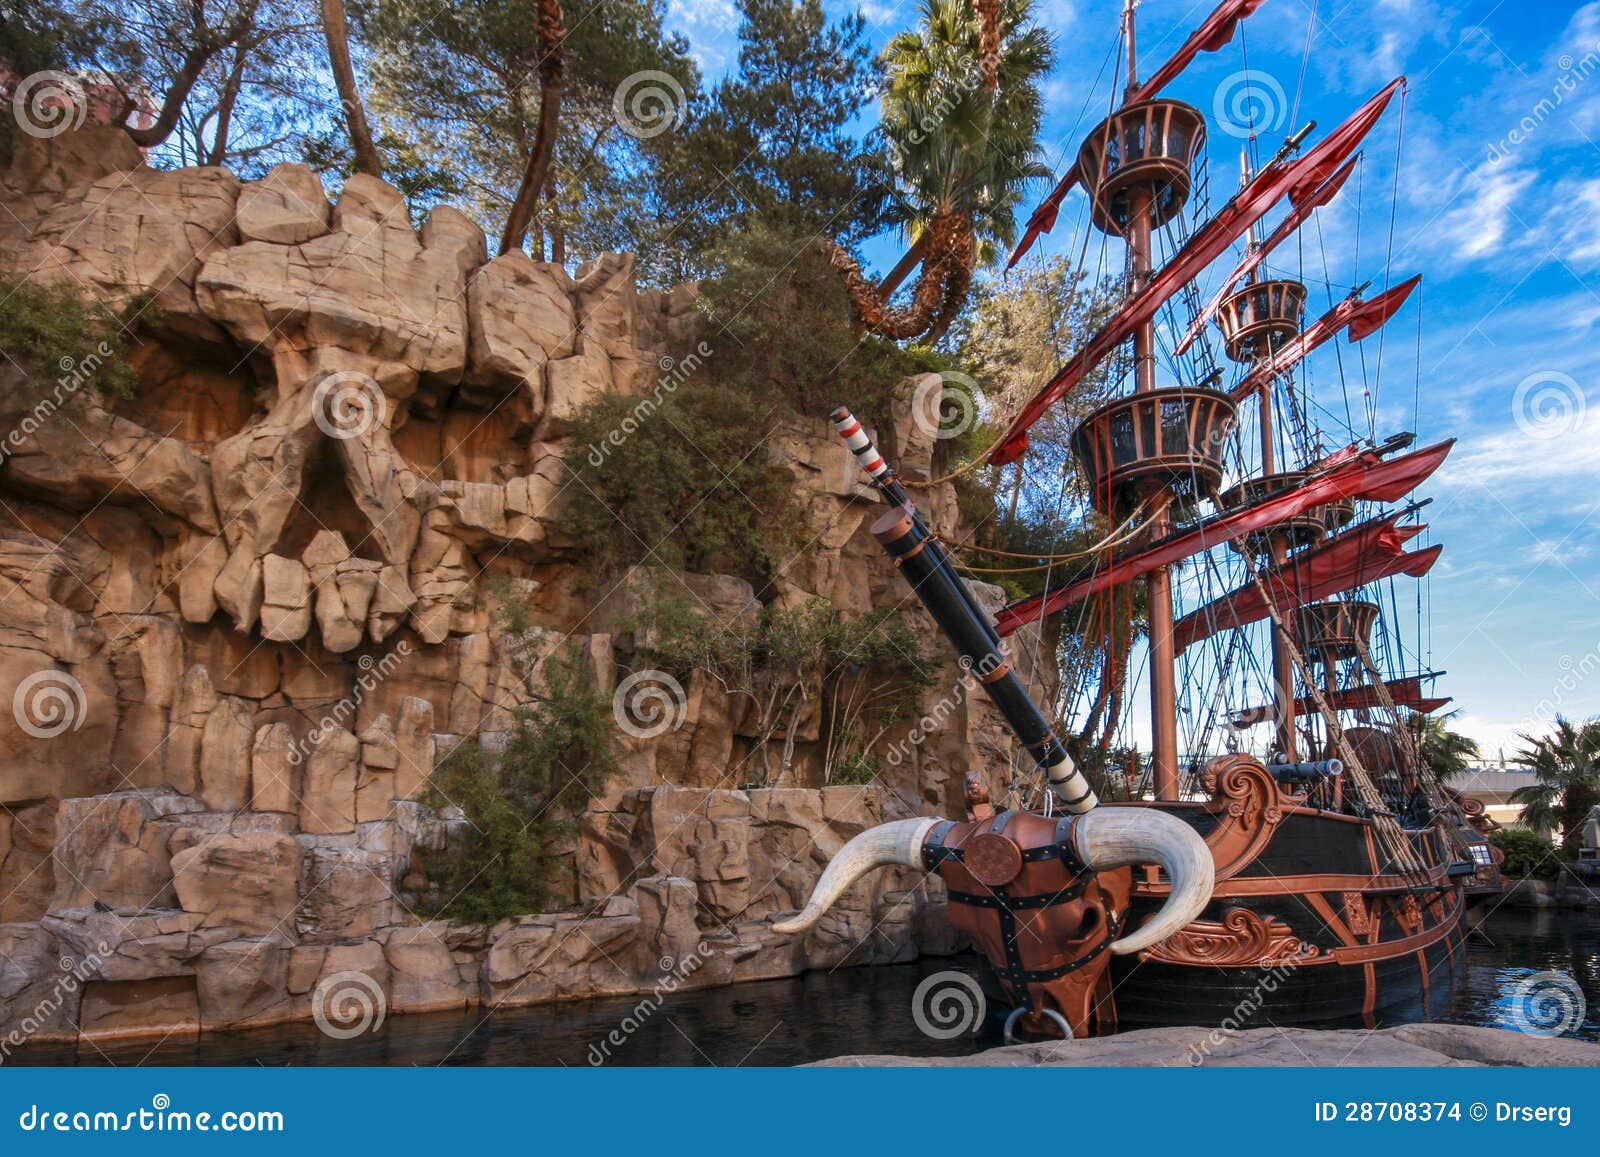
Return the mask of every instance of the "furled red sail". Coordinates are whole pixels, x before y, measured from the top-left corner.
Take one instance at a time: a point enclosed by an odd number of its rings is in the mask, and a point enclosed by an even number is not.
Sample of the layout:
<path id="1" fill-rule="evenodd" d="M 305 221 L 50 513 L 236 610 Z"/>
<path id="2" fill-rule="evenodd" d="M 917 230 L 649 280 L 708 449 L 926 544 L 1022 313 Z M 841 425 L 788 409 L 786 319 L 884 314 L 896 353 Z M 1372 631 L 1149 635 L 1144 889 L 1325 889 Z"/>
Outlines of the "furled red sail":
<path id="1" fill-rule="evenodd" d="M 1023 625 L 1164 566 L 1277 524 L 1309 508 L 1346 498 L 1388 502 L 1399 500 L 1432 474 L 1442 463 L 1454 444 L 1452 439 L 1384 462 L 1373 450 L 1353 452 L 1297 488 L 1280 492 L 1249 506 L 1226 513 L 1097 568 L 1055 590 L 1009 605 L 996 617 L 996 631 L 1006 637 Z"/>
<path id="2" fill-rule="evenodd" d="M 1293 234 L 1309 217 L 1314 210 L 1328 203 L 1344 185 L 1355 166 L 1356 161 L 1353 157 L 1310 198 L 1293 209 L 1267 238 L 1251 249 L 1223 282 L 1214 295 L 1196 316 L 1175 348 L 1174 355 L 1182 355 L 1199 335 L 1205 325 L 1236 286 L 1256 270 L 1277 246 Z"/>
<path id="3" fill-rule="evenodd" d="M 1272 600 L 1285 614 L 1292 608 L 1349 591 L 1390 576 L 1404 573 L 1418 578 L 1432 567 L 1443 546 L 1437 546 L 1409 554 L 1403 547 L 1423 529 L 1422 525 L 1396 526 L 1397 513 L 1350 530 L 1314 550 L 1292 557 L 1281 565 L 1263 570 L 1259 576 Z M 1176 621 L 1173 633 L 1177 651 L 1226 629 L 1242 627 L 1270 617 L 1267 595 L 1252 581 Z"/>
<path id="4" fill-rule="evenodd" d="M 1396 80 L 1362 106 L 1353 116 L 1299 160 L 1270 162 L 1209 221 L 1198 229 L 1179 253 L 1155 275 L 1146 289 L 1134 295 L 1079 352 L 1022 408 L 987 461 L 994 466 L 1013 461 L 1027 450 L 1027 430 L 1096 365 L 1133 334 L 1139 325 L 1153 318 L 1162 304 L 1187 284 L 1284 196 L 1305 185 L 1312 174 L 1322 173 L 1311 189 L 1319 188 L 1348 157 L 1377 120 L 1401 80 Z"/>
<path id="5" fill-rule="evenodd" d="M 1348 339 L 1353 342 L 1362 340 L 1380 328 L 1399 310 L 1421 279 L 1420 273 L 1371 299 L 1346 298 L 1253 369 L 1231 391 L 1234 400 L 1242 400 L 1268 385 L 1276 375 L 1287 370 L 1335 335 L 1339 329 L 1348 326 Z"/>
<path id="6" fill-rule="evenodd" d="M 1265 0 L 1224 0 L 1169 60 L 1138 88 L 1128 103 L 1151 99 L 1184 69 L 1200 52 L 1215 52 L 1224 47 L 1231 41 L 1238 23 L 1261 7 Z"/>
<path id="7" fill-rule="evenodd" d="M 1387 681 L 1384 685 L 1394 705 L 1426 714 L 1438 709 L 1451 701 L 1449 697 L 1432 697 L 1423 692 L 1421 675 Z M 1324 700 L 1335 710 L 1370 710 L 1386 707 L 1378 688 L 1364 685 L 1323 695 Z M 1264 705 L 1233 713 L 1230 717 L 1231 726 L 1240 729 L 1271 721 L 1277 717 L 1274 706 Z M 1317 712 L 1316 702 L 1308 697 L 1296 700 L 1295 712 L 1299 717 Z"/>
<path id="8" fill-rule="evenodd" d="M 1258 9 L 1266 0 L 1224 0 L 1169 60 L 1136 91 L 1127 103 L 1151 99 L 1200 53 L 1217 51 L 1230 42 L 1238 23 Z M 1005 269 L 1010 270 L 1029 250 L 1040 235 L 1053 229 L 1062 201 L 1077 181 L 1075 165 L 1067 173 L 1031 215 L 1023 236 L 1011 254 Z"/>

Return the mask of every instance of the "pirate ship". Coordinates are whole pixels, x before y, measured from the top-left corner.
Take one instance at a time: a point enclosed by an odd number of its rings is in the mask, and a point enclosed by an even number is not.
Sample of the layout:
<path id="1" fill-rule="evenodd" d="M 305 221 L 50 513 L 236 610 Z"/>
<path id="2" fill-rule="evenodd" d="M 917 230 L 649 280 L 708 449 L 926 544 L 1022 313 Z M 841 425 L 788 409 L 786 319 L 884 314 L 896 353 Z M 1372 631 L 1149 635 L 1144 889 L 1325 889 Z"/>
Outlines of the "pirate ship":
<path id="1" fill-rule="evenodd" d="M 1049 229 L 1076 187 L 1093 230 L 1122 244 L 1128 291 L 1108 320 L 1012 419 L 985 458 L 998 467 L 1024 455 L 1031 427 L 1117 351 L 1132 347 L 1131 389 L 1088 412 L 1071 438 L 1089 488 L 1087 517 L 1109 532 L 1087 558 L 1054 557 L 1046 590 L 988 617 L 967 588 L 949 549 L 926 527 L 906 487 L 846 409 L 834 415 L 839 431 L 890 505 L 872 530 L 1019 738 L 1036 770 L 1013 780 L 998 810 L 977 786 L 964 819 L 904 819 L 859 835 L 832 860 L 804 910 L 777 929 L 803 932 L 862 874 L 887 863 L 935 871 L 948 885 L 950 921 L 972 938 L 1016 1024 L 1039 1034 L 1090 1035 L 1130 1023 L 1219 1023 L 1248 999 L 1275 1023 L 1355 1017 L 1447 984 L 1461 965 L 1462 913 L 1471 896 L 1499 887 L 1482 819 L 1439 781 L 1420 751 L 1412 719 L 1445 704 L 1428 689 L 1436 676 L 1401 639 L 1401 589 L 1428 574 L 1442 547 L 1408 548 L 1425 529 L 1411 495 L 1446 459 L 1450 440 L 1418 448 L 1412 435 L 1343 430 L 1337 446 L 1313 423 L 1302 362 L 1337 334 L 1362 343 L 1399 311 L 1421 278 L 1403 279 L 1372 295 L 1359 285 L 1307 325 L 1308 280 L 1272 269 L 1267 260 L 1343 188 L 1361 158 L 1360 146 L 1405 85 L 1397 78 L 1314 145 L 1312 124 L 1295 130 L 1269 158 L 1250 135 L 1237 191 L 1216 213 L 1204 213 L 1206 120 L 1195 107 L 1162 94 L 1198 53 L 1219 51 L 1264 0 L 1225 0 L 1156 73 L 1138 81 L 1132 0 L 1119 27 L 1127 83 L 1066 174 L 1033 214 L 1012 265 Z M 1148 632 L 1149 759 L 1119 800 L 1102 801 L 1010 669 L 1003 640 L 1023 626 L 1075 611 L 1141 582 Z M 1244 249 L 1204 303 L 1196 282 L 1236 245 Z M 1057 728 L 1071 721 L 1072 687 L 1052 713 Z M 1287 211 L 1264 238 L 1260 224 L 1280 203 Z M 1178 578 L 1194 605 L 1178 615 Z M 1158 322 L 1177 336 L 1158 342 Z"/>

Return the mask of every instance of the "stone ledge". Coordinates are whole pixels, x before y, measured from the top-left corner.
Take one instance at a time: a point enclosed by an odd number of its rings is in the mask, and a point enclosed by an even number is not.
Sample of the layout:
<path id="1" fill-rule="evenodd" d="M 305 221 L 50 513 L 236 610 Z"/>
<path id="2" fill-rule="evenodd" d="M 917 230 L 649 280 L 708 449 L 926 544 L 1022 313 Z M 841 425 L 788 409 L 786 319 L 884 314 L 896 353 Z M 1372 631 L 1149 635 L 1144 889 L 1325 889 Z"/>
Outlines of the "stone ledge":
<path id="1" fill-rule="evenodd" d="M 1263 1028 L 1240 1031 L 1205 1050 L 1213 1030 L 1209 1027 L 1168 1027 L 1134 1030 L 1105 1038 L 1017 1045 L 991 1049 L 965 1057 L 845 1056 L 815 1063 L 820 1067 L 1193 1067 L 1197 1064 L 1224 1067 L 1445 1067 L 1468 1066 L 1539 1067 L 1600 1067 L 1600 1044 L 1568 1038 L 1552 1038 L 1496 1028 L 1442 1024 L 1416 1024 L 1375 1031 L 1296 1028 Z"/>

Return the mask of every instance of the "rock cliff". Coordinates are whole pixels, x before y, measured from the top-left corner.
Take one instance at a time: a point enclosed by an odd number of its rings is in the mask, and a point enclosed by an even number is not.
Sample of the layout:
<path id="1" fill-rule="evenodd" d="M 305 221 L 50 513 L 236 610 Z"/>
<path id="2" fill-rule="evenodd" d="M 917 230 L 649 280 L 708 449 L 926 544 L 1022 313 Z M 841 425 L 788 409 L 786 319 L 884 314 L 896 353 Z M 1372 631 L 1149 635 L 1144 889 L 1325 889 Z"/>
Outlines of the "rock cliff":
<path id="1" fill-rule="evenodd" d="M 586 816 L 569 852 L 561 909 L 482 926 L 427 921 L 414 913 L 414 868 L 462 820 L 418 801 L 436 761 L 465 737 L 491 744 L 533 692 L 496 620 L 486 578 L 514 582 L 542 626 L 611 693 L 629 655 L 613 624 L 637 574 L 598 591 L 561 537 L 566 423 L 596 394 L 651 392 L 697 323 L 694 290 L 638 291 L 629 255 L 607 254 L 574 272 L 516 254 L 489 259 L 482 232 L 458 211 L 435 207 L 416 228 L 400 193 L 369 176 L 350 177 L 333 202 L 310 170 L 287 164 L 248 184 L 219 168 L 153 171 L 119 133 L 92 128 L 48 140 L 23 139 L 0 186 L 7 265 L 150 313 L 133 354 L 140 389 L 125 402 L 85 397 L 14 432 L 0 474 L 0 703 L 0 900 L 0 1030 L 42 1040 L 210 1030 L 312 1016 L 339 978 L 356 976 L 391 1012 L 524 1003 L 644 990 L 672 971 L 696 987 L 950 950 L 936 885 L 891 872 L 863 884 L 803 941 L 773 936 L 769 917 L 798 907 L 830 853 L 866 824 L 915 812 L 958 811 L 964 772 L 1008 767 L 1011 745 L 985 700 L 959 693 L 953 664 L 926 697 L 954 703 L 911 743 L 909 722 L 882 739 L 897 755 L 872 786 L 824 786 L 812 729 L 800 728 L 794 782 L 751 788 L 733 769 L 753 737 L 720 688 L 693 684 L 664 734 L 620 734 L 622 772 Z M 878 503 L 825 423 L 794 420 L 774 440 L 807 510 L 809 548 L 785 567 L 775 598 L 823 597 L 850 614 L 907 600 L 866 529 Z M 759 595 L 736 576 L 679 575 L 676 583 L 713 618 L 754 613 Z M 883 436 L 908 469 L 928 468 L 932 447 L 908 414 Z M 954 493 L 929 491 L 930 516 L 950 527 Z M 52 380 L 53 366 L 4 369 Z"/>

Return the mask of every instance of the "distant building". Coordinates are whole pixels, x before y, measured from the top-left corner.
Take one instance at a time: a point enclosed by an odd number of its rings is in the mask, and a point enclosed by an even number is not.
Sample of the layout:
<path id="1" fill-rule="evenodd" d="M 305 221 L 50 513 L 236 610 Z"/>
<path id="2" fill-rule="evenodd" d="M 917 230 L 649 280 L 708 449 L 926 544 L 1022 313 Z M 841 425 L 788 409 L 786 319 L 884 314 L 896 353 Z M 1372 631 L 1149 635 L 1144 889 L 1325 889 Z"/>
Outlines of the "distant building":
<path id="1" fill-rule="evenodd" d="M 1471 761 L 1469 769 L 1454 776 L 1448 781 L 1450 787 L 1483 803 L 1488 815 L 1503 826 L 1516 826 L 1521 804 L 1510 803 L 1510 794 L 1519 788 L 1535 784 L 1537 779 L 1534 773 L 1524 766 L 1499 764 L 1483 760 Z"/>

